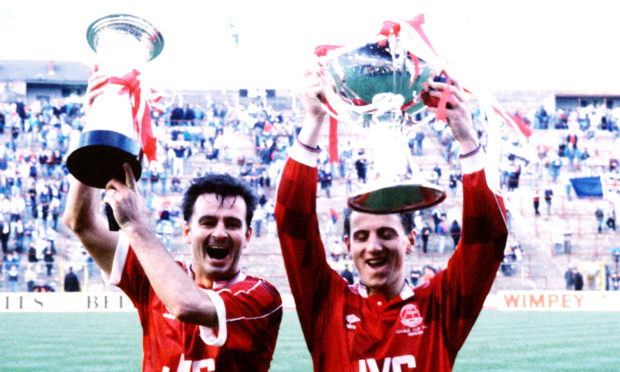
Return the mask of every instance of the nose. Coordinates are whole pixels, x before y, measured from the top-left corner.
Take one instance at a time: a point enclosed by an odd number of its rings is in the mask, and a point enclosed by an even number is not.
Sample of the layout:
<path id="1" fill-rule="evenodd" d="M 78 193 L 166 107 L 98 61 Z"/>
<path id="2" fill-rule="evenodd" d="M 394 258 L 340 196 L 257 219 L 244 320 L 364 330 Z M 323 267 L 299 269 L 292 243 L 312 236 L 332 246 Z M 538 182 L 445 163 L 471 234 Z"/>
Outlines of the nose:
<path id="1" fill-rule="evenodd" d="M 369 252 L 373 252 L 380 251 L 382 248 L 381 240 L 376 234 L 372 233 L 371 233 L 368 238 L 367 243 L 367 249 Z"/>
<path id="2" fill-rule="evenodd" d="M 215 226 L 211 234 L 215 239 L 224 239 L 226 238 L 228 234 L 227 235 L 226 227 L 224 221 L 219 221 Z"/>

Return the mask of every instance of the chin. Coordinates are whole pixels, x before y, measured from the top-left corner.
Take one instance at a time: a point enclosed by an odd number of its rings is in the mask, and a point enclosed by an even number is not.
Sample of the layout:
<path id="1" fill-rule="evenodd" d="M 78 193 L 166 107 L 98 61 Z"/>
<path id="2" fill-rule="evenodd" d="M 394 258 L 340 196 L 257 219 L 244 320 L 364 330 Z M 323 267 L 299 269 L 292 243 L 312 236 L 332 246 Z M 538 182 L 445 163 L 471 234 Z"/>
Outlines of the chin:
<path id="1" fill-rule="evenodd" d="M 387 281 L 383 279 L 371 278 L 366 281 L 362 278 L 362 283 L 366 285 L 369 289 L 371 289 L 379 291 L 383 290 L 387 285 Z"/>

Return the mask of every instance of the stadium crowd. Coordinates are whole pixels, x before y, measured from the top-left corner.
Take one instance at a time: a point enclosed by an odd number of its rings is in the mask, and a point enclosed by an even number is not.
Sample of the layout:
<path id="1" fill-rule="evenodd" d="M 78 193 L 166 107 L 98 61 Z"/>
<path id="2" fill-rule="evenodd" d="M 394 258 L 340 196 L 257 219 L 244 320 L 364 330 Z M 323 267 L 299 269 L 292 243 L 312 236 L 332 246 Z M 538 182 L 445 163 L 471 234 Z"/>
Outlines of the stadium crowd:
<path id="1" fill-rule="evenodd" d="M 83 265 L 92 275 L 92 259 L 70 234 L 64 233 L 58 219 L 64 208 L 68 184 L 65 162 L 71 138 L 77 135 L 86 123 L 81 104 L 61 100 L 24 102 L 18 98 L 15 102 L 0 102 L 0 241 L 2 245 L 1 289 L 11 291 L 60 290 L 60 278 L 68 269 L 62 263 Z M 140 183 L 158 235 L 169 249 L 180 235 L 178 199 L 189 179 L 210 171 L 225 171 L 242 177 L 256 189 L 260 199 L 254 226 L 256 237 L 267 234 L 275 237 L 274 204 L 273 196 L 288 148 L 298 133 L 301 117 L 293 113 L 288 116 L 259 100 L 243 105 L 233 105 L 228 101 L 209 100 L 206 104 L 178 104 L 172 101 L 160 112 L 152 111 L 158 143 L 158 160 L 144 167 Z M 531 127 L 545 134 L 534 155 L 528 157 L 518 150 L 505 157 L 502 166 L 502 184 L 506 191 L 531 194 L 536 215 L 541 197 L 545 200 L 548 214 L 552 214 L 552 198 L 563 194 L 569 201 L 573 197 L 568 178 L 577 175 L 596 175 L 604 171 L 619 172 L 620 134 L 618 116 L 615 112 L 601 107 L 587 106 L 568 112 L 561 110 L 549 113 L 542 108 L 531 110 L 520 116 Z M 331 165 L 326 150 L 321 153 L 319 169 L 319 198 L 332 198 L 334 194 L 349 195 L 355 183 L 364 183 L 370 176 L 373 163 L 366 150 L 346 140 L 339 143 L 339 162 Z M 424 165 L 428 179 L 447 188 L 452 195 L 459 193 L 460 171 L 456 160 L 459 149 L 443 124 L 436 122 L 432 126 L 408 131 L 408 141 L 412 156 L 424 160 L 429 142 L 440 143 L 441 158 Z M 459 210 L 443 205 L 421 212 L 416 215 L 417 244 L 419 255 L 450 255 L 460 237 Z M 333 244 L 327 247 L 335 268 L 344 271 L 352 267 L 340 240 L 342 233 L 338 224 L 342 211 L 331 208 L 322 218 L 321 230 Z M 523 253 L 517 241 L 507 247 L 502 273 L 507 276 L 514 275 Z M 597 217 L 602 214 L 599 232 L 615 232 L 615 205 L 601 203 Z M 423 278 L 440 267 L 411 267 L 411 280 Z M 609 151 L 601 151 L 598 145 L 603 132 L 612 143 Z M 608 269 L 608 288 L 614 288 L 616 272 Z M 506 135 L 505 140 L 518 148 L 514 135 Z M 522 183 L 524 171 L 532 174 L 529 184 Z M 58 244 L 61 237 L 72 244 Z"/>

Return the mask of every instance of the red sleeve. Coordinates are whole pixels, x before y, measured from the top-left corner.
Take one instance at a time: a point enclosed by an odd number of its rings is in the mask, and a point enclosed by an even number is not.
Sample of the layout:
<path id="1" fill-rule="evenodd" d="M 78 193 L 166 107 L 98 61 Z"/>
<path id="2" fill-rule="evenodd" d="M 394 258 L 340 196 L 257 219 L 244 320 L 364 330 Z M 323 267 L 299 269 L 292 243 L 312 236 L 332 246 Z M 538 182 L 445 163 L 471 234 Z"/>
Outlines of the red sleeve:
<path id="1" fill-rule="evenodd" d="M 319 225 L 316 212 L 317 168 L 309 167 L 289 158 L 285 165 L 278 189 L 275 211 L 275 215 L 284 262 L 301 325 L 307 344 L 311 352 L 313 348 L 313 340 L 321 340 L 321 326 L 318 320 L 323 310 L 329 309 L 329 301 L 335 297 L 329 294 L 339 288 L 343 289 L 348 285 L 340 276 L 331 269 L 327 262 L 323 243 L 320 238 Z"/>
<path id="2" fill-rule="evenodd" d="M 139 262 L 137 257 L 130 247 L 127 252 L 127 256 L 122 270 L 121 279 L 118 285 L 127 295 L 131 300 L 136 308 L 141 311 L 149 306 L 151 289 L 149 280 Z"/>
<path id="3" fill-rule="evenodd" d="M 237 350 L 254 350 L 257 355 L 265 355 L 270 360 L 276 345 L 276 340 L 282 316 L 282 300 L 276 288 L 262 280 L 247 280 L 217 292 L 223 300 L 226 308 L 226 316 L 228 339 L 224 347 Z"/>
<path id="4" fill-rule="evenodd" d="M 448 345 L 458 350 L 463 344 L 481 310 L 485 299 L 491 287 L 502 259 L 508 234 L 503 199 L 488 188 L 483 170 L 469 174 L 463 174 L 463 223 L 462 234 L 458 247 L 448 262 L 447 269 L 432 282 L 442 291 L 438 295 L 442 304 L 445 335 Z"/>

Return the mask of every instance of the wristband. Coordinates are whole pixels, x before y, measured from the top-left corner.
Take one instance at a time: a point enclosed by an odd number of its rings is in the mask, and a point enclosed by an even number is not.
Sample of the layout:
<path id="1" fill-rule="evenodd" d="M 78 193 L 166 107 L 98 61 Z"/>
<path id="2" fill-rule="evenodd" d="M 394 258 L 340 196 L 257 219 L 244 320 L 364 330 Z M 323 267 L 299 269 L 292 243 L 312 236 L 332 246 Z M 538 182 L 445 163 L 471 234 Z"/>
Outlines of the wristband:
<path id="1" fill-rule="evenodd" d="M 319 146 L 315 147 L 312 147 L 307 145 L 303 143 L 298 139 L 297 140 L 298 144 L 299 144 L 304 148 L 309 151 L 313 152 L 318 153 L 320 152 L 320 148 Z"/>
<path id="2" fill-rule="evenodd" d="M 463 154 L 459 155 L 459 159 L 462 159 L 470 157 L 474 155 L 480 151 L 481 149 L 481 144 L 479 143 L 477 147 L 473 150 L 465 154 Z"/>

